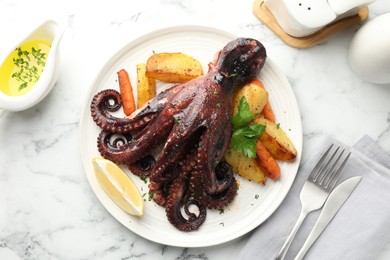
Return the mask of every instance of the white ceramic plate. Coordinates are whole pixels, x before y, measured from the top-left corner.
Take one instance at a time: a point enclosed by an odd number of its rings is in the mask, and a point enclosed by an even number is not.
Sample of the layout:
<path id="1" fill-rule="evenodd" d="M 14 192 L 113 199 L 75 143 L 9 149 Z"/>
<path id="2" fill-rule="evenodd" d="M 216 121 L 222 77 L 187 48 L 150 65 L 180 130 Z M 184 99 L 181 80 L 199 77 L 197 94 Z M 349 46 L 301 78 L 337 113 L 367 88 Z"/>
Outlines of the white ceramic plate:
<path id="1" fill-rule="evenodd" d="M 182 52 L 190 55 L 201 61 L 207 72 L 207 64 L 212 60 L 215 53 L 226 45 L 230 40 L 235 39 L 234 35 L 213 28 L 196 26 L 179 26 L 155 31 L 131 42 L 110 59 L 98 74 L 90 89 L 81 118 L 80 127 L 80 141 L 82 161 L 84 166 L 86 175 L 93 190 L 100 201 L 112 216 L 133 232 L 149 240 L 166 245 L 185 247 L 200 247 L 216 245 L 230 241 L 241 236 L 254 229 L 264 221 L 276 210 L 287 194 L 295 178 L 299 164 L 302 145 L 302 134 L 300 114 L 294 94 L 287 80 L 279 71 L 268 57 L 265 65 L 259 75 L 270 95 L 270 101 L 275 111 L 277 120 L 293 141 L 298 151 L 298 157 L 293 163 L 280 163 L 282 174 L 281 178 L 276 182 L 269 180 L 265 186 L 244 180 L 238 177 L 240 188 L 234 201 L 226 208 L 222 214 L 217 210 L 208 210 L 206 220 L 199 230 L 187 233 L 179 231 L 168 222 L 164 209 L 153 202 L 146 200 L 145 205 L 144 216 L 140 218 L 129 215 L 120 209 L 105 193 L 99 185 L 95 177 L 91 161 L 93 157 L 99 156 L 96 145 L 96 139 L 100 131 L 91 118 L 90 113 L 90 103 L 94 95 L 100 90 L 109 88 L 118 89 L 117 70 L 124 68 L 129 72 L 133 87 L 136 86 L 136 64 L 146 62 L 147 58 L 154 52 Z M 124 168 L 139 188 L 140 192 L 145 195 L 148 191 L 147 184 Z"/>

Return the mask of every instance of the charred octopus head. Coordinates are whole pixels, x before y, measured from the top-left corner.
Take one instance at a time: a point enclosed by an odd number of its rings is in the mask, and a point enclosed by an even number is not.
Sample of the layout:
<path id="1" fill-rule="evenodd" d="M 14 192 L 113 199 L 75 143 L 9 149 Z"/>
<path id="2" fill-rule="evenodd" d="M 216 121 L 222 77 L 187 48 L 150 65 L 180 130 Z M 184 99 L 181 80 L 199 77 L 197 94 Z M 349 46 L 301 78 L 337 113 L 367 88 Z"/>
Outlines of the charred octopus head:
<path id="1" fill-rule="evenodd" d="M 255 77 L 260 71 L 264 64 L 266 56 L 266 51 L 263 45 L 257 40 L 245 38 L 239 38 L 234 41 L 229 42 L 223 49 L 216 64 L 216 68 L 223 76 L 229 80 L 226 87 L 233 87 L 242 86 Z"/>
<path id="2" fill-rule="evenodd" d="M 231 136 L 231 98 L 234 89 L 248 82 L 257 75 L 263 66 L 266 59 L 266 51 L 261 43 L 253 39 L 239 38 L 228 43 L 222 50 L 206 75 L 184 83 L 176 85 L 162 92 L 128 117 L 118 118 L 110 113 L 121 104 L 119 92 L 112 90 L 104 90 L 95 95 L 91 103 L 91 116 L 102 131 L 98 138 L 98 149 L 102 156 L 119 164 L 127 165 L 134 174 L 148 176 L 150 180 L 149 188 L 154 200 L 160 205 L 165 206 L 168 219 L 178 229 L 188 231 L 197 229 L 206 219 L 206 208 L 218 209 L 227 206 L 236 195 L 237 185 L 230 166 L 221 160 L 229 144 Z M 189 212 L 190 205 L 197 207 L 197 214 Z"/>

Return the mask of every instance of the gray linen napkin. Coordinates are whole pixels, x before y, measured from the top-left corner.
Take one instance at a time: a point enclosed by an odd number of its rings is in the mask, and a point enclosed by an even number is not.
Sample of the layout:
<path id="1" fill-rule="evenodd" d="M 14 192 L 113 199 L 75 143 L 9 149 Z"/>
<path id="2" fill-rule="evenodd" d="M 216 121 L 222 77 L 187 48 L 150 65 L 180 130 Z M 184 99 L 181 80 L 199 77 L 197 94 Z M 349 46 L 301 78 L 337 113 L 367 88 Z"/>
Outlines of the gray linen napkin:
<path id="1" fill-rule="evenodd" d="M 385 153 L 370 137 L 364 136 L 351 148 L 352 154 L 346 165 L 338 183 L 352 176 L 363 176 L 360 183 L 343 206 L 306 255 L 305 259 L 348 259 L 359 260 L 374 259 L 390 239 L 390 155 Z M 299 194 L 307 177 L 324 150 L 332 142 L 338 142 L 331 138 L 326 138 L 319 147 L 301 167 L 295 181 L 285 199 L 272 216 L 255 230 L 240 253 L 238 259 L 273 259 L 284 243 L 298 217 L 301 208 Z M 286 259 L 293 259 L 301 247 L 318 217 L 320 209 L 309 215 L 302 225 L 286 256 Z"/>

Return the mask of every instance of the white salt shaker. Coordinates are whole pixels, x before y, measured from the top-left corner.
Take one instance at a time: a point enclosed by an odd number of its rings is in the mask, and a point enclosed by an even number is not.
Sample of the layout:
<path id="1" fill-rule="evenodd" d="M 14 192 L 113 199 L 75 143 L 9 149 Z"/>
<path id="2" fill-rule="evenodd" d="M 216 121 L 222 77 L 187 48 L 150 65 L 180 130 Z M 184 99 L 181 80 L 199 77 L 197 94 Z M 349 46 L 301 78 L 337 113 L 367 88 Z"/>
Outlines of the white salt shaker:
<path id="1" fill-rule="evenodd" d="M 357 14 L 360 9 L 375 1 L 376 0 L 263 0 L 266 6 L 275 18 L 282 29 L 288 34 L 294 37 L 304 37 L 313 34 L 328 25 L 343 18 Z"/>
<path id="2" fill-rule="evenodd" d="M 352 69 L 357 76 L 368 82 L 379 84 L 386 84 L 390 83 L 390 13 L 386 13 L 376 17 L 372 20 L 369 21 L 360 28 L 352 39 L 349 50 L 349 62 Z"/>

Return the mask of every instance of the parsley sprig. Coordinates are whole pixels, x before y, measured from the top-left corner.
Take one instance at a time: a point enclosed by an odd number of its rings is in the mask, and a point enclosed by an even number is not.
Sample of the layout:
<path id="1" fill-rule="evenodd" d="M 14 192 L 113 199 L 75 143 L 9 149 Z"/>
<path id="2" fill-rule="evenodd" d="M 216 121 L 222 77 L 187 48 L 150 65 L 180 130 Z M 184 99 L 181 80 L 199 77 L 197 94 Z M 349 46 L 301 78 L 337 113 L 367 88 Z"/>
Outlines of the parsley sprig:
<path id="1" fill-rule="evenodd" d="M 249 110 L 249 105 L 244 95 L 239 101 L 238 110 L 237 114 L 232 117 L 233 131 L 231 143 L 232 147 L 238 152 L 243 154 L 249 158 L 256 158 L 256 145 L 257 137 L 261 136 L 264 131 L 266 126 L 255 122 L 250 122 L 254 119 L 254 115 Z"/>

